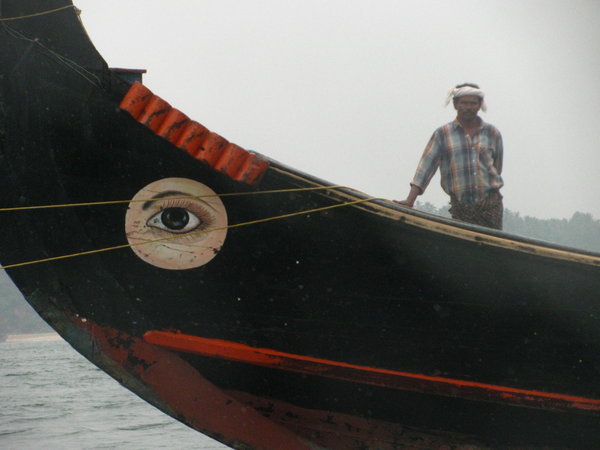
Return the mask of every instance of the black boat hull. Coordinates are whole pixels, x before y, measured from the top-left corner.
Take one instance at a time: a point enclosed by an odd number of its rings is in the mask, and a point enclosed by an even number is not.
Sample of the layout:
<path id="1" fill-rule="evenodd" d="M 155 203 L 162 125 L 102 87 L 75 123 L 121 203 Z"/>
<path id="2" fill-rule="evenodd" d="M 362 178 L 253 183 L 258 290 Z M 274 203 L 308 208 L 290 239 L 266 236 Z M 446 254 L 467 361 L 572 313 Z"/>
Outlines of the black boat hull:
<path id="1" fill-rule="evenodd" d="M 41 16 L 2 23 L 2 107 L 0 180 L 4 205 L 21 206 L 126 201 L 112 204 L 5 212 L 0 227 L 0 257 L 11 277 L 37 311 L 81 353 L 144 399 L 192 427 L 234 447 L 275 448 L 355 448 L 437 447 L 443 445 L 592 447 L 600 441 L 600 256 L 541 243 L 420 213 L 319 180 L 242 149 L 213 134 L 192 151 L 169 134 L 188 119 L 183 118 L 164 133 L 158 131 L 170 106 L 112 74 L 85 35 L 72 8 Z M 164 179 L 193 180 L 219 194 L 229 225 L 203 266 L 155 266 L 133 248 L 125 217 L 136 205 L 128 202 L 143 188 Z M 3 16 L 17 16 L 50 10 L 46 1 L 5 2 Z M 27 265 L 16 264 L 63 255 L 79 255 Z M 66 1 L 55 1 L 51 7 L 70 6 Z M 148 96 L 160 105 L 149 109 Z"/>

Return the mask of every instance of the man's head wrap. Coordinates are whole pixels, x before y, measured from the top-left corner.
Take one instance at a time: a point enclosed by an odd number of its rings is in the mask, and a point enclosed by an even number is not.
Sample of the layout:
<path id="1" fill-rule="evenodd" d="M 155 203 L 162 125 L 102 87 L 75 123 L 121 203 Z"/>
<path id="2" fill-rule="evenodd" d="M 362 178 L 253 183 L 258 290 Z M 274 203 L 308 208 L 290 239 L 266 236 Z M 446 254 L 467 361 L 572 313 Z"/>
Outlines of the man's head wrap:
<path id="1" fill-rule="evenodd" d="M 448 93 L 445 104 L 447 106 L 450 102 L 452 100 L 465 96 L 478 96 L 481 100 L 481 110 L 485 112 L 487 109 L 484 99 L 485 94 L 477 85 L 473 84 L 463 84 L 455 87 L 451 89 Z"/>

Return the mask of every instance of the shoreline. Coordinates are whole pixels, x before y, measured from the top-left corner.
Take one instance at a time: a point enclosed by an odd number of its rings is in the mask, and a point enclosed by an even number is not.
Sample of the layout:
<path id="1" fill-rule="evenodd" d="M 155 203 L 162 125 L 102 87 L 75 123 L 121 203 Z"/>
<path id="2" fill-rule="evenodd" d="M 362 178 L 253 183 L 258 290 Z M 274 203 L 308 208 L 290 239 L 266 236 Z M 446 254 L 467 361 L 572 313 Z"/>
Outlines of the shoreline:
<path id="1" fill-rule="evenodd" d="M 57 333 L 53 332 L 48 332 L 44 333 L 38 333 L 16 334 L 9 334 L 4 341 L 5 343 L 26 342 L 40 342 L 62 340 L 61 336 Z"/>

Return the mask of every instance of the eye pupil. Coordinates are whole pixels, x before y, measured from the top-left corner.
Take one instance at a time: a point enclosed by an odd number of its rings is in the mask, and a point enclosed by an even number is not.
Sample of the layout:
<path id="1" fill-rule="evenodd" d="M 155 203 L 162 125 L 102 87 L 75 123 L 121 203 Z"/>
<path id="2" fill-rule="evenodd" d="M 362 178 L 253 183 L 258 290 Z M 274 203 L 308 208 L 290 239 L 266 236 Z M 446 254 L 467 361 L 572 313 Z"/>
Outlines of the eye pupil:
<path id="1" fill-rule="evenodd" d="M 164 209 L 161 214 L 162 223 L 167 227 L 174 230 L 180 230 L 186 227 L 189 222 L 189 214 L 184 208 L 173 207 Z"/>

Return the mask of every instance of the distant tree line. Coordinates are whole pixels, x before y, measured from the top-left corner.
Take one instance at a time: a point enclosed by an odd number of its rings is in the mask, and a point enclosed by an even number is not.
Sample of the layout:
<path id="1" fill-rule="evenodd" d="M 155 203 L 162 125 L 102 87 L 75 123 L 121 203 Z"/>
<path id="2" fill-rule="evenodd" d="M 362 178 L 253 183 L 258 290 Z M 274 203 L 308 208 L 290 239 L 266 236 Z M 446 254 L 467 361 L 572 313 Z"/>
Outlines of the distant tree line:
<path id="1" fill-rule="evenodd" d="M 503 230 L 509 233 L 565 246 L 596 252 L 600 252 L 600 220 L 595 220 L 590 213 L 575 212 L 570 219 L 541 219 L 528 216 L 521 216 L 520 213 L 505 209 L 504 211 Z M 424 203 L 417 202 L 415 209 L 449 218 L 448 206 L 438 208 L 428 202 Z"/>
<path id="2" fill-rule="evenodd" d="M 0 274 L 0 343 L 9 335 L 14 334 L 51 332 L 51 328 L 43 321 L 26 301 L 22 295 L 5 274 Z"/>

